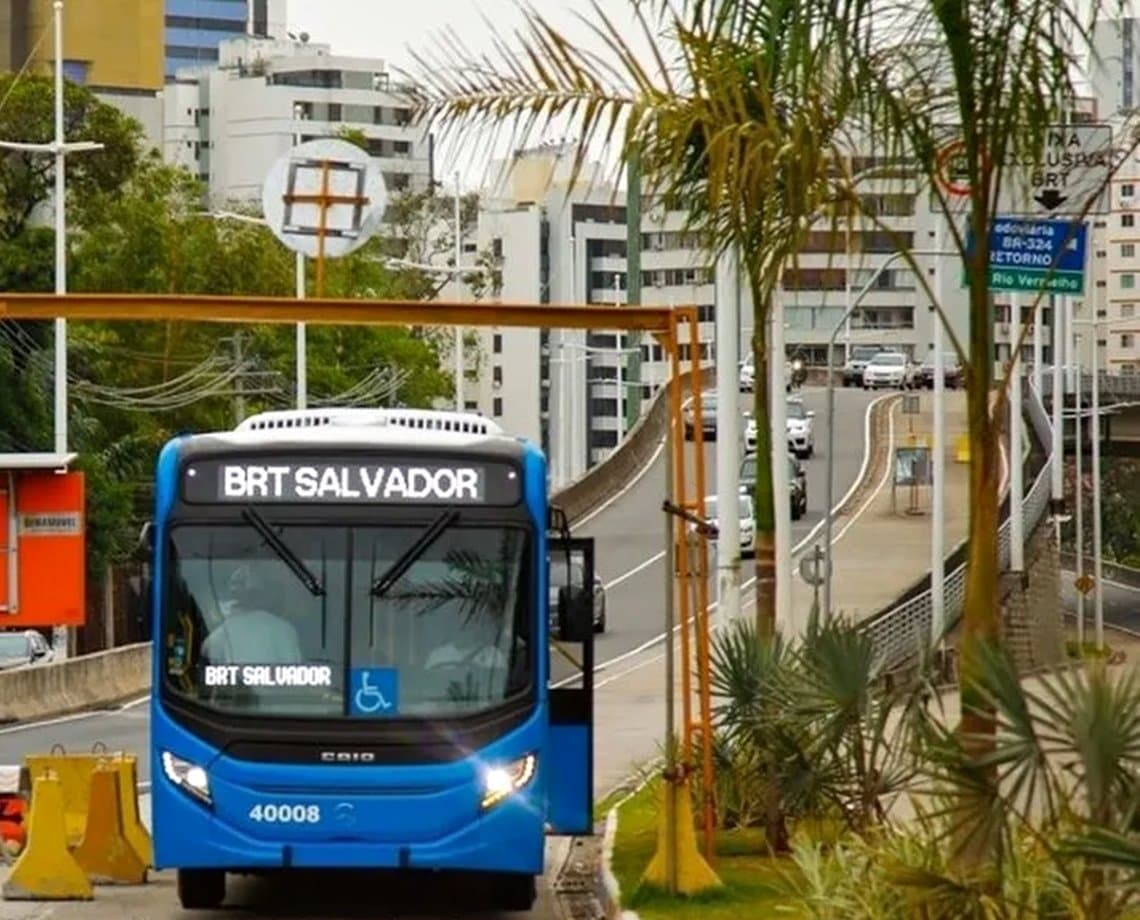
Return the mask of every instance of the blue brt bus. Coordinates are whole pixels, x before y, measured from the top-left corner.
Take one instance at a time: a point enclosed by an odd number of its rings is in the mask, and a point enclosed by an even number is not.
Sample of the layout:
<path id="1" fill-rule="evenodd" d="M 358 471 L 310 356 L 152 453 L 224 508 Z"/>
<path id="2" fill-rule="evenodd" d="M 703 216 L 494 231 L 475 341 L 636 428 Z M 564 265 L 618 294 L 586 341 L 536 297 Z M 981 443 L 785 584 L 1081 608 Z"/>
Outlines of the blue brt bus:
<path id="1" fill-rule="evenodd" d="M 167 443 L 158 459 L 155 519 L 146 531 L 152 560 L 154 643 L 151 731 L 153 835 L 156 868 L 177 869 L 179 899 L 185 908 L 211 908 L 225 899 L 226 873 L 254 874 L 285 869 L 404 869 L 479 873 L 504 909 L 530 909 L 543 871 L 545 835 L 592 832 L 593 543 L 571 537 L 547 504 L 545 456 L 535 446 L 472 414 L 410 410 L 335 409 L 262 413 L 226 432 L 181 436 Z M 582 644 L 581 678 L 552 679 L 549 638 Z M 551 555 L 585 580 L 559 591 L 552 616 L 548 581 Z"/>

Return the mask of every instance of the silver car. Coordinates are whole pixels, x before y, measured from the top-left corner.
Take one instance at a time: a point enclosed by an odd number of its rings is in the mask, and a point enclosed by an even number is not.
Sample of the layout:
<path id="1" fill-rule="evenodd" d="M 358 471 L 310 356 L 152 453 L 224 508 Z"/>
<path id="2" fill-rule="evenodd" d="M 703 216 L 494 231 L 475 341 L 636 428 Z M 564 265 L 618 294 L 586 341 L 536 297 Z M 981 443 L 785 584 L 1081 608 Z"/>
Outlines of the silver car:
<path id="1" fill-rule="evenodd" d="M 50 662 L 54 656 L 52 648 L 40 633 L 34 630 L 27 630 L 18 632 L 0 632 L 0 670 Z"/>
<path id="2" fill-rule="evenodd" d="M 569 565 L 570 578 L 568 580 L 568 566 L 565 554 L 554 551 L 550 560 L 548 597 L 549 601 L 549 620 L 551 635 L 559 636 L 558 613 L 558 600 L 559 590 L 571 584 L 580 585 L 585 579 L 581 564 L 574 560 L 570 560 Z M 606 628 L 606 597 L 604 585 L 600 577 L 595 572 L 593 592 L 593 620 L 595 633 L 604 633 Z"/>

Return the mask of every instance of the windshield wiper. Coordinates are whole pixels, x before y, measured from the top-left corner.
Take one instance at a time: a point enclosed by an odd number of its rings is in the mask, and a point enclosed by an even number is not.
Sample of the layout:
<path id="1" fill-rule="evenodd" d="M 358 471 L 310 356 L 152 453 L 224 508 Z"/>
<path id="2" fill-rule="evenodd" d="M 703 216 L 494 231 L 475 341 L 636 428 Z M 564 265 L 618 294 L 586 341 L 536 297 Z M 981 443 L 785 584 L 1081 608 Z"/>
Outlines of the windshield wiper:
<path id="1" fill-rule="evenodd" d="M 379 597 L 385 594 L 407 571 L 416 560 L 438 539 L 440 535 L 458 519 L 460 513 L 454 509 L 446 509 L 428 526 L 414 543 L 392 563 L 373 584 L 371 590 L 372 596 Z"/>
<path id="2" fill-rule="evenodd" d="M 278 535 L 261 514 L 252 506 L 246 506 L 242 512 L 242 516 L 259 534 L 296 576 L 313 596 L 323 596 L 326 590 L 318 579 Z"/>

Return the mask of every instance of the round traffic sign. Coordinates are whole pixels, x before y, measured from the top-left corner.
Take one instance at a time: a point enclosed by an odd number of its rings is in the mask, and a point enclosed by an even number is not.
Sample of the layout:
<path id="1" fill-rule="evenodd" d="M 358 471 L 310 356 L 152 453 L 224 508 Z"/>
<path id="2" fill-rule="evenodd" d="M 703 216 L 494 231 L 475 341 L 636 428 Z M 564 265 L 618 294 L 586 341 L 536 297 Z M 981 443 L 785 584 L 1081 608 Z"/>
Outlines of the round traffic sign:
<path id="1" fill-rule="evenodd" d="M 297 145 L 276 161 L 265 178 L 262 191 L 263 214 L 268 225 L 284 246 L 315 258 L 323 248 L 324 257 L 331 258 L 345 256 L 363 245 L 378 229 L 388 201 L 387 190 L 380 170 L 368 153 L 356 145 L 340 139 L 324 138 Z"/>
<path id="2" fill-rule="evenodd" d="M 964 170 L 954 170 L 954 160 L 965 154 L 965 143 L 959 139 L 950 142 L 938 150 L 935 157 L 935 174 L 939 185 L 949 196 L 964 197 L 970 195 L 971 187 L 968 181 L 958 178 Z"/>
<path id="3" fill-rule="evenodd" d="M 808 584 L 814 586 L 822 585 L 826 579 L 827 573 L 831 568 L 829 559 L 817 548 L 817 552 L 803 556 L 800 561 L 799 568 L 799 573 L 802 579 Z"/>

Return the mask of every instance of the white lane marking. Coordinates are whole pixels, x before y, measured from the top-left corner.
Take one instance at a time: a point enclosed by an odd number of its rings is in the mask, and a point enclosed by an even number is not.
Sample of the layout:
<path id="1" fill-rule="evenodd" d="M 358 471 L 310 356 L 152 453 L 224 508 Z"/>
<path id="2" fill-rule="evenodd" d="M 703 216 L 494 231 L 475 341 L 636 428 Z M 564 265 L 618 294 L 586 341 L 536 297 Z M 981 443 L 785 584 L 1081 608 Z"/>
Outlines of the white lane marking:
<path id="1" fill-rule="evenodd" d="M 12 733 L 79 721 L 116 715 L 128 711 L 150 701 L 151 696 L 147 695 L 120 705 L 111 709 L 94 712 L 77 713 L 45 720 L 26 723 L 0 728 L 0 735 Z"/>
<path id="2" fill-rule="evenodd" d="M 894 440 L 894 410 L 888 413 L 887 451 L 888 461 L 885 465 L 884 473 L 880 480 L 879 484 L 858 510 L 849 519 L 837 535 L 833 537 L 832 545 L 838 542 L 859 519 L 882 492 L 889 480 L 894 470 L 893 464 L 888 460 L 893 456 Z"/>
<path id="3" fill-rule="evenodd" d="M 863 461 L 858 475 L 834 508 L 841 508 L 849 501 L 865 476 L 870 460 L 871 422 L 873 408 L 880 402 L 897 394 L 887 393 L 872 400 L 865 409 Z M 594 673 L 598 674 L 616 665 L 633 658 L 663 642 L 667 634 L 663 632 L 638 646 L 595 665 Z M 794 557 L 803 552 L 823 527 L 826 520 L 821 520 L 791 551 Z M 564 686 L 578 679 L 576 674 L 550 685 L 555 688 Z M 642 570 L 663 557 L 665 553 L 661 551 L 654 558 L 639 565 L 636 570 Z M 755 585 L 756 580 L 754 576 L 741 583 L 741 592 Z M 852 518 L 848 527 L 867 509 L 868 501 Z M 893 438 L 893 412 L 889 418 L 888 436 Z M 632 571 L 619 576 L 619 581 L 631 576 Z M 672 630 L 674 636 L 680 629 L 679 623 Z M 888 477 L 886 473 L 878 489 L 880 490 Z M 833 536 L 832 545 L 841 537 L 842 533 L 838 536 Z M 715 600 L 707 609 L 715 609 Z M 888 474 L 893 467 L 887 463 Z"/>
<path id="4" fill-rule="evenodd" d="M 113 710 L 75 714 L 54 719 L 22 724 L 0 729 L 0 735 L 117 714 L 143 704 L 150 699 L 146 696 L 129 702 Z M 874 406 L 881 401 L 889 398 L 895 394 L 888 393 L 874 399 L 866 406 L 864 422 L 864 450 L 860 471 L 845 494 L 834 507 L 842 507 L 850 498 L 864 477 L 869 462 L 870 426 Z M 660 458 L 665 446 L 662 441 L 657 449 L 639 473 L 616 494 L 576 523 L 575 527 L 581 526 L 599 515 L 632 489 L 644 477 Z M 664 632 L 634 649 L 597 664 L 594 669 L 596 673 L 635 656 L 661 642 L 665 636 Z M 660 551 L 654 555 L 605 585 L 607 590 L 618 585 L 640 573 L 665 557 L 665 551 Z M 818 534 L 826 521 L 820 520 L 803 539 L 792 548 L 793 557 L 802 552 Z M 741 584 L 741 591 L 749 588 L 755 581 L 755 576 Z M 553 686 L 560 686 L 569 681 L 564 681 Z M 840 539 L 835 536 L 833 543 Z"/>
<path id="5" fill-rule="evenodd" d="M 605 511 L 630 491 L 641 481 L 662 455 L 664 448 L 664 440 L 662 440 L 641 470 L 624 486 L 616 493 L 573 524 L 573 528 L 576 529 L 583 526 Z"/>

